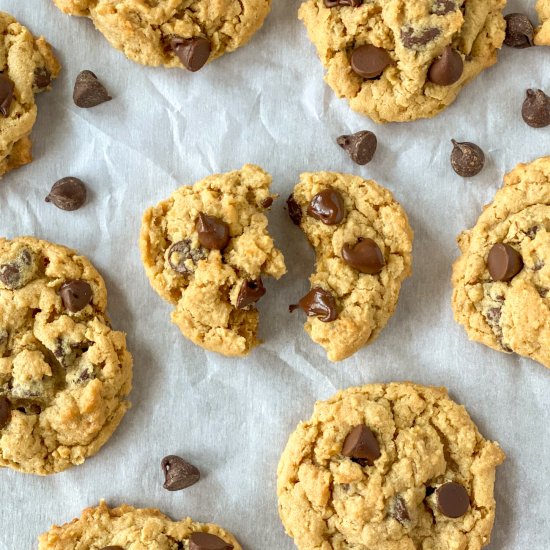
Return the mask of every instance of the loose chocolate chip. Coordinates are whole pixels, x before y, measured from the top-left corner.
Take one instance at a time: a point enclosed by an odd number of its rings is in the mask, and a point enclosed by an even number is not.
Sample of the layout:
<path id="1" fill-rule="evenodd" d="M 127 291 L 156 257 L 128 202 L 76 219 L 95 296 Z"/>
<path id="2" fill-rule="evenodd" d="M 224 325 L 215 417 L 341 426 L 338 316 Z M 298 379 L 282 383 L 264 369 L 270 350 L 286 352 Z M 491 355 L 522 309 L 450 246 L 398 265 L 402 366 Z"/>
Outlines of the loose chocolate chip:
<path id="1" fill-rule="evenodd" d="M 194 532 L 189 539 L 189 550 L 232 550 L 233 546 L 216 536 L 208 533 L 202 533 Z"/>
<path id="2" fill-rule="evenodd" d="M 527 96 L 522 106 L 522 119 L 530 126 L 536 128 L 541 128 L 550 125 L 550 97 L 545 94 L 542 90 L 537 90 L 529 89 L 526 93 Z"/>
<path id="3" fill-rule="evenodd" d="M 180 37 L 175 37 L 171 39 L 170 45 L 172 49 L 186 69 L 192 72 L 195 72 L 201 69 L 209 59 L 212 45 L 208 39 L 201 37 L 184 38 Z"/>
<path id="4" fill-rule="evenodd" d="M 363 1 L 364 0 L 324 0 L 324 3 L 325 7 L 330 8 L 340 6 L 345 6 L 358 7 L 362 5 Z"/>
<path id="5" fill-rule="evenodd" d="M 356 164 L 361 165 L 365 165 L 371 161 L 377 148 L 377 139 L 375 134 L 370 131 L 361 131 L 351 135 L 343 135 L 337 138 L 337 144 L 345 150 Z"/>
<path id="6" fill-rule="evenodd" d="M 15 86 L 13 81 L 7 76 L 3 74 L 0 74 L 0 112 L 4 117 L 8 116 L 10 107 L 13 99 L 13 95 Z"/>
<path id="7" fill-rule="evenodd" d="M 361 239 L 352 247 L 348 244 L 345 244 L 342 249 L 342 257 L 345 262 L 362 273 L 374 275 L 381 272 L 385 265 L 385 260 L 381 250 L 375 241 L 369 238 Z"/>
<path id="8" fill-rule="evenodd" d="M 308 317 L 314 316 L 318 317 L 321 322 L 332 322 L 337 318 L 338 314 L 336 302 L 334 296 L 328 291 L 319 287 L 315 287 L 299 301 L 298 305 L 291 305 L 288 310 L 292 313 L 295 309 L 300 308 L 306 313 Z"/>
<path id="9" fill-rule="evenodd" d="M 369 44 L 357 47 L 353 52 L 351 56 L 351 66 L 354 72 L 360 76 L 367 79 L 372 79 L 381 75 L 385 68 L 392 63 L 392 59 L 385 49 L 376 47 Z"/>
<path id="10" fill-rule="evenodd" d="M 52 187 L 50 192 L 45 199 L 46 202 L 50 202 L 60 209 L 67 211 L 73 211 L 78 209 L 85 203 L 87 194 L 86 187 L 84 183 L 79 179 L 75 177 L 65 177 L 56 182 Z"/>
<path id="11" fill-rule="evenodd" d="M 205 214 L 201 212 L 196 223 L 196 229 L 198 233 L 198 238 L 201 245 L 207 249 L 222 250 L 228 245 L 230 238 L 228 224 L 219 218 Z"/>
<path id="12" fill-rule="evenodd" d="M 186 275 L 193 273 L 194 267 L 201 260 L 207 257 L 208 254 L 204 248 L 193 248 L 192 245 L 191 240 L 186 239 L 175 243 L 169 248 L 167 256 L 169 264 L 173 270 L 181 274 Z M 188 262 L 190 261 L 192 265 Z"/>
<path id="13" fill-rule="evenodd" d="M 239 309 L 245 309 L 251 305 L 256 303 L 266 292 L 266 290 L 260 277 L 258 280 L 246 280 L 241 286 L 237 299 L 236 307 Z"/>
<path id="14" fill-rule="evenodd" d="M 268 197 L 261 202 L 261 206 L 266 209 L 270 208 L 272 205 L 274 201 L 273 197 Z"/>
<path id="15" fill-rule="evenodd" d="M 522 270 L 524 264 L 520 253 L 515 250 L 512 246 L 504 243 L 496 243 L 491 249 L 488 255 L 487 263 L 489 272 L 494 281 L 509 281 Z"/>
<path id="16" fill-rule="evenodd" d="M 371 430 L 366 425 L 362 424 L 354 427 L 345 439 L 342 449 L 342 454 L 347 457 L 358 459 L 364 459 L 368 461 L 369 465 L 373 465 L 374 461 L 381 456 L 379 444 Z"/>
<path id="17" fill-rule="evenodd" d="M 293 194 L 291 194 L 286 201 L 287 203 L 288 212 L 292 222 L 296 225 L 300 225 L 302 217 L 302 212 L 301 208 L 295 200 Z"/>
<path id="18" fill-rule="evenodd" d="M 428 72 L 428 79 L 435 84 L 445 86 L 451 85 L 459 80 L 463 72 L 463 61 L 461 55 L 455 50 L 451 46 L 447 46 L 440 57 L 436 58 L 431 65 Z"/>
<path id="19" fill-rule="evenodd" d="M 415 50 L 418 49 L 432 41 L 441 33 L 440 29 L 434 27 L 423 29 L 417 29 L 409 26 L 403 28 L 401 31 L 401 40 L 406 48 Z"/>
<path id="20" fill-rule="evenodd" d="M 78 107 L 85 108 L 91 108 L 111 100 L 112 98 L 108 93 L 106 89 L 94 73 L 88 70 L 84 70 L 78 74 L 75 83 L 73 94 L 73 101 Z"/>
<path id="21" fill-rule="evenodd" d="M 170 491 L 175 491 L 184 489 L 193 485 L 199 481 L 200 477 L 200 472 L 196 467 L 182 459 L 181 457 L 174 455 L 170 455 L 163 458 L 161 462 L 161 466 L 165 476 L 164 488 Z"/>
<path id="22" fill-rule="evenodd" d="M 345 207 L 343 198 L 341 194 L 338 190 L 331 188 L 327 188 L 314 196 L 310 202 L 307 209 L 308 215 L 323 222 L 326 225 L 337 225 L 345 218 Z"/>
<path id="23" fill-rule="evenodd" d="M 59 291 L 59 294 L 63 302 L 64 306 L 69 312 L 76 313 L 80 311 L 90 303 L 93 294 L 90 285 L 86 282 L 82 280 L 72 280 L 62 285 Z"/>
<path id="24" fill-rule="evenodd" d="M 0 431 L 4 428 L 9 424 L 11 417 L 11 404 L 8 398 L 4 396 L 0 396 Z"/>
<path id="25" fill-rule="evenodd" d="M 431 12 L 432 14 L 441 15 L 445 15 L 451 12 L 456 11 L 457 8 L 455 0 L 435 0 L 432 7 Z"/>
<path id="26" fill-rule="evenodd" d="M 51 82 L 51 73 L 44 67 L 40 68 L 37 68 L 34 73 L 34 83 L 37 88 L 43 89 L 49 86 Z"/>
<path id="27" fill-rule="evenodd" d="M 447 482 L 436 489 L 436 496 L 437 506 L 440 512 L 447 517 L 456 518 L 463 516 L 468 510 L 470 503 L 469 495 L 465 488 L 460 484 L 455 482 Z"/>
<path id="28" fill-rule="evenodd" d="M 533 41 L 534 29 L 532 24 L 526 15 L 518 13 L 513 13 L 505 16 L 506 26 L 506 33 L 504 43 L 508 46 L 515 48 L 521 49 L 533 46 Z"/>
<path id="29" fill-rule="evenodd" d="M 394 501 L 392 512 L 392 517 L 402 524 L 404 524 L 410 520 L 410 516 L 407 509 L 405 501 L 402 496 L 397 496 Z"/>
<path id="30" fill-rule="evenodd" d="M 450 159 L 453 170 L 459 175 L 463 177 L 472 177 L 478 174 L 483 168 L 485 161 L 485 155 L 481 148 L 476 144 L 469 142 L 458 142 L 452 139 L 453 148 Z"/>

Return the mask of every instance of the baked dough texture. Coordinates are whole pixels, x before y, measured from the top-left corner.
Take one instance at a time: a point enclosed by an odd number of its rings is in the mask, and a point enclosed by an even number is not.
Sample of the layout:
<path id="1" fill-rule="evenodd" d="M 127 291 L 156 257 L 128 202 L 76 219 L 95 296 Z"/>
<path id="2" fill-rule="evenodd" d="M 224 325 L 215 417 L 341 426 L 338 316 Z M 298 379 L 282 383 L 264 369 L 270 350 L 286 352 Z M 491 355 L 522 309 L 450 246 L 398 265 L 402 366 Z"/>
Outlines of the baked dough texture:
<path id="1" fill-rule="evenodd" d="M 538 0 L 536 6 L 537 11 L 541 24 L 536 30 L 535 37 L 535 45 L 550 45 L 550 0 Z"/>

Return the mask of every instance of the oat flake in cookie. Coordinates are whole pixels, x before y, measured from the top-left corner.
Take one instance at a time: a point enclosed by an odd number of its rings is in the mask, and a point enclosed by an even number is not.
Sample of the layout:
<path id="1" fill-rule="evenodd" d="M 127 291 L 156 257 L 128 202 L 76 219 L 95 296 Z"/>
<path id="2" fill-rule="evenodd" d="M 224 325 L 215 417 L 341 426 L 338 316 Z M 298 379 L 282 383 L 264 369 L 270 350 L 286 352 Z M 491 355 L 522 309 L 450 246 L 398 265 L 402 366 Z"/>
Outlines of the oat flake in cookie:
<path id="1" fill-rule="evenodd" d="M 115 508 L 109 508 L 102 500 L 98 506 L 84 510 L 81 517 L 61 526 L 52 526 L 50 530 L 39 537 L 39 550 L 82 550 L 86 549 L 111 550 L 126 550 L 132 548 L 143 550 L 242 550 L 240 545 L 233 535 L 217 525 L 198 523 L 189 518 L 178 521 L 173 521 L 156 509 L 138 509 L 125 504 Z"/>
<path id="2" fill-rule="evenodd" d="M 536 7 L 539 18 L 541 25 L 537 28 L 535 36 L 535 45 L 545 45 L 550 46 L 550 0 L 537 0 Z"/>
<path id="3" fill-rule="evenodd" d="M 299 226 L 315 249 L 316 257 L 316 272 L 310 277 L 311 291 L 290 308 L 294 311 L 299 308 L 307 314 L 305 329 L 314 341 L 324 347 L 331 362 L 348 358 L 362 347 L 373 342 L 385 326 L 395 309 L 403 280 L 411 274 L 413 234 L 404 210 L 389 191 L 373 181 L 350 175 L 329 172 L 303 173 L 289 201 L 289 212 L 294 223 Z"/>
<path id="4" fill-rule="evenodd" d="M 229 356 L 244 356 L 259 343 L 257 336 L 259 317 L 255 304 L 264 294 L 262 276 L 280 278 L 286 271 L 282 254 L 276 247 L 267 230 L 268 221 L 264 211 L 277 196 L 270 194 L 271 176 L 257 166 L 245 165 L 241 170 L 209 176 L 192 186 L 185 186 L 174 192 L 171 197 L 146 211 L 143 218 L 140 242 L 143 263 L 151 284 L 157 293 L 176 307 L 171 318 L 186 337 L 203 348 Z"/>
<path id="5" fill-rule="evenodd" d="M 300 550 L 383 550 L 447 549 L 478 550 L 489 544 L 495 514 L 494 485 L 496 468 L 506 458 L 498 444 L 484 439 L 464 408 L 450 399 L 445 389 L 404 383 L 387 384 L 375 384 L 352 388 L 340 392 L 330 399 L 316 404 L 311 419 L 301 423 L 290 437 L 278 466 L 278 485 L 279 513 L 286 530 Z"/>
<path id="6" fill-rule="evenodd" d="M 246 44 L 262 25 L 271 8 L 271 0 L 157 0 L 153 1 L 133 0 L 52 0 L 66 14 L 89 17 L 114 48 L 121 51 L 131 60 L 146 65 L 184 68 L 192 72 L 198 71 L 207 63 Z"/>
<path id="7" fill-rule="evenodd" d="M 494 64 L 505 37 L 505 23 L 502 12 L 506 0 L 393 0 L 375 0 L 352 2 L 337 2 L 325 0 L 305 0 L 301 6 L 299 14 L 326 70 L 326 81 L 339 97 L 348 99 L 353 110 L 370 117 L 377 122 L 407 121 L 434 116 L 453 102 L 463 87 L 483 70 Z M 486 100 L 481 93 L 480 101 Z"/>
<path id="8" fill-rule="evenodd" d="M 504 185 L 496 194 L 492 203 L 485 208 L 474 227 L 458 236 L 458 242 L 462 255 L 454 264 L 452 277 L 453 291 L 452 303 L 455 319 L 464 326 L 469 338 L 502 352 L 513 352 L 533 359 L 550 368 L 550 315 L 549 311 L 550 289 L 550 157 L 543 157 L 529 164 L 520 164 L 504 177 Z"/>
<path id="9" fill-rule="evenodd" d="M 49 89 L 51 81 L 59 74 L 60 66 L 49 45 L 43 37 L 35 38 L 28 29 L 20 24 L 10 15 L 0 11 L 0 176 L 15 168 L 29 163 L 32 159 L 30 134 L 37 117 L 37 109 L 34 95 Z"/>
<path id="10" fill-rule="evenodd" d="M 0 239 L 0 467 L 8 467 L 24 472 L 44 475 L 59 472 L 94 455 L 111 436 L 129 407 L 126 398 L 131 388 L 132 360 L 126 349 L 125 334 L 111 329 L 106 312 L 107 294 L 103 279 L 88 260 L 68 248 L 30 237 L 11 240 Z"/>

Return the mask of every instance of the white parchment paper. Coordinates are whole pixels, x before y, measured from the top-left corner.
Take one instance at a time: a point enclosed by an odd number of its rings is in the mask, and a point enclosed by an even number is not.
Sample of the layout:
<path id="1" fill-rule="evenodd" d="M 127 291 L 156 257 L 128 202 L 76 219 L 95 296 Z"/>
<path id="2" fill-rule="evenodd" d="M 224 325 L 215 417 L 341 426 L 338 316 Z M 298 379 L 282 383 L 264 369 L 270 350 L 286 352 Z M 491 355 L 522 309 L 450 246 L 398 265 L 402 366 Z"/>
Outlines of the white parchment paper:
<path id="1" fill-rule="evenodd" d="M 370 382 L 401 380 L 448 386 L 454 398 L 465 405 L 485 436 L 499 441 L 509 457 L 497 473 L 496 494 L 498 506 L 491 550 L 544 550 L 550 547 L 549 434 L 550 371 L 530 360 L 505 355 L 468 341 L 463 328 L 454 323 L 450 306 L 450 271 L 457 252 L 455 236 L 475 223 L 483 205 L 491 200 L 504 175 L 515 165 L 550 153 L 550 128 L 535 130 L 522 123 L 520 109 L 526 87 L 550 89 L 550 48 L 502 49 L 498 65 L 479 76 L 442 115 L 430 120 L 380 126 L 354 113 L 322 81 L 322 67 L 296 15 L 300 0 L 275 0 L 272 13 L 251 44 L 195 73 L 138 66 L 110 47 L 88 20 L 65 17 L 47 0 L 0 0 L 0 9 L 10 12 L 37 34 L 44 34 L 56 49 L 64 68 L 52 92 L 39 96 L 39 117 L 33 133 L 35 162 L 0 180 L 0 234 L 10 237 L 29 234 L 73 247 L 91 259 L 106 279 L 113 326 L 126 332 L 134 361 L 133 407 L 103 450 L 83 465 L 46 479 L 0 470 L 0 550 L 36 549 L 36 537 L 53 523 L 67 522 L 104 497 L 112 505 L 127 503 L 142 507 L 157 507 L 175 519 L 189 515 L 197 520 L 217 522 L 235 533 L 246 550 L 289 550 L 294 547 L 278 520 L 275 485 L 277 462 L 291 431 L 301 419 L 309 418 L 315 400 L 328 397 L 340 388 Z M 287 260 L 290 272 L 279 282 L 267 281 L 268 294 L 260 303 L 264 344 L 242 361 L 206 353 L 183 338 L 169 319 L 171 308 L 151 290 L 140 261 L 137 243 L 142 212 L 178 188 L 215 172 L 234 170 L 248 161 L 259 164 L 274 175 L 274 190 L 282 195 L 270 213 L 270 227 Z M 344 170 L 374 179 L 391 189 L 406 209 L 415 232 L 414 275 L 404 284 L 396 313 L 377 342 L 340 364 L 329 364 L 322 349 L 304 335 L 300 313 L 289 316 L 287 306 L 305 293 L 314 258 L 301 234 L 289 221 L 282 204 L 302 171 Z M 83 209 L 69 214 L 43 202 L 53 182 L 67 175 L 79 176 L 89 184 L 90 200 Z M 182 455 L 202 469 L 203 480 L 188 490 L 171 494 L 162 488 L 161 457 L 171 453 Z M 489 159 L 482 173 L 469 181 L 457 177 L 449 166 L 450 138 L 479 143 Z M 91 110 L 76 109 L 71 99 L 73 78 L 82 69 L 94 70 L 113 95 L 113 101 Z M 338 135 L 371 128 L 380 140 L 375 159 L 367 167 L 356 167 L 334 141 Z M 534 2 L 510 1 L 506 11 L 528 11 L 534 20 Z"/>

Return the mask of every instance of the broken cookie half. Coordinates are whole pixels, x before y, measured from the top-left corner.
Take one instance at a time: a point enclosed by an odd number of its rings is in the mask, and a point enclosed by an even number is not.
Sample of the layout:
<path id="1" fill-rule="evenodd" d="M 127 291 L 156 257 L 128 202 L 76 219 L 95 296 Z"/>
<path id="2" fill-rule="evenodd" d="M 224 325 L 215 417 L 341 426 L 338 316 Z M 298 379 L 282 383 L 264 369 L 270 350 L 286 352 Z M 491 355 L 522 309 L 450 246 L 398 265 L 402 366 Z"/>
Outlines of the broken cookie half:
<path id="1" fill-rule="evenodd" d="M 271 176 L 257 166 L 245 165 L 241 170 L 209 176 L 192 186 L 184 186 L 173 193 L 171 197 L 146 211 L 143 218 L 140 242 L 143 263 L 151 284 L 158 294 L 176 306 L 171 318 L 186 337 L 203 348 L 229 356 L 244 356 L 259 343 L 257 336 L 259 317 L 255 304 L 265 293 L 262 276 L 280 278 L 286 271 L 283 255 L 276 247 L 267 230 L 268 221 L 265 212 L 277 196 L 270 194 Z"/>
<path id="2" fill-rule="evenodd" d="M 304 328 L 314 341 L 324 347 L 330 361 L 339 361 L 350 356 L 362 347 L 372 342 L 380 333 L 395 310 L 402 281 L 411 274 L 413 232 L 410 227 L 406 213 L 390 192 L 375 182 L 351 175 L 328 172 L 304 173 L 287 202 L 289 214 L 293 222 L 302 229 L 316 253 L 316 271 L 310 278 L 311 291 L 295 305 L 291 306 L 291 311 L 301 307 L 308 317 Z"/>

